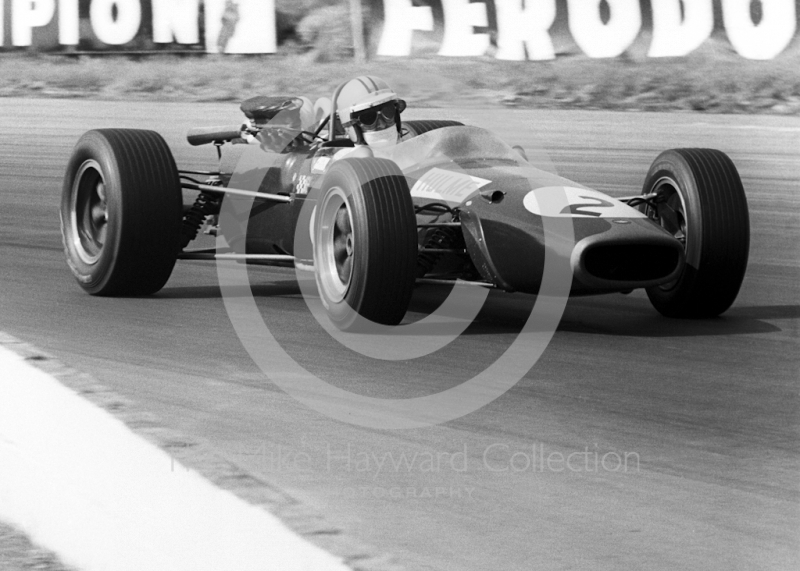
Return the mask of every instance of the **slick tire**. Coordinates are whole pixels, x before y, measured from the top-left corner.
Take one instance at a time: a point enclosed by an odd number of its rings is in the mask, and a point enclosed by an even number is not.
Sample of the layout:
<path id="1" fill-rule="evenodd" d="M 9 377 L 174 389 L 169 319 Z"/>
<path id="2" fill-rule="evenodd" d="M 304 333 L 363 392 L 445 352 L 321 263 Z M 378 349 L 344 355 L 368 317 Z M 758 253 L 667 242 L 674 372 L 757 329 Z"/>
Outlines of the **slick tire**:
<path id="1" fill-rule="evenodd" d="M 416 217 L 406 179 L 395 163 L 389 160 L 373 158 L 344 158 L 333 163 L 321 182 L 319 199 L 314 220 L 314 258 L 315 276 L 321 300 L 332 322 L 343 331 L 359 331 L 369 327 L 369 321 L 384 325 L 397 325 L 406 313 L 415 283 L 417 248 Z"/>
<path id="2" fill-rule="evenodd" d="M 64 181 L 60 209 L 62 237 L 68 264 L 80 286 L 90 294 L 106 296 L 131 296 L 148 295 L 159 291 L 168 280 L 175 264 L 179 250 L 183 211 L 180 181 L 172 153 L 163 138 L 154 131 L 120 129 L 103 129 L 86 132 L 78 142 L 69 161 Z"/>
<path id="3" fill-rule="evenodd" d="M 430 131 L 446 127 L 461 126 L 465 126 L 461 122 L 449 120 L 410 120 L 402 122 L 402 126 L 408 133 L 403 137 L 404 139 L 415 137 Z"/>
<path id="4" fill-rule="evenodd" d="M 718 316 L 728 309 L 735 300 L 745 275 L 749 252 L 750 231 L 748 206 L 740 177 L 734 164 L 725 153 L 711 149 L 672 149 L 664 152 L 656 158 L 647 174 L 643 188 L 643 194 L 658 193 L 657 208 L 642 206 L 643 212 L 684 243 L 686 261 L 684 269 L 678 279 L 670 283 L 647 288 L 647 293 L 654 307 L 663 315 L 676 318 L 702 318 Z"/>

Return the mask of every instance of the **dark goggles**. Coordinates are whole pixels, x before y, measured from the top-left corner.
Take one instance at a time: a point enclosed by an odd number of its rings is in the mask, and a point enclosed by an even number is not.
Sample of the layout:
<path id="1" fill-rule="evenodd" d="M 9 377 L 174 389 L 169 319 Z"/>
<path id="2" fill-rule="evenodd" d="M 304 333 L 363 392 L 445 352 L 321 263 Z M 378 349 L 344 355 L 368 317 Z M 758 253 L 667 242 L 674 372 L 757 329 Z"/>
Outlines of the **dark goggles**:
<path id="1" fill-rule="evenodd" d="M 396 100 L 385 103 L 379 106 L 368 109 L 354 114 L 354 118 L 364 129 L 368 130 L 375 129 L 378 125 L 379 118 L 382 119 L 384 124 L 391 124 L 395 122 L 397 115 L 403 111 L 406 107 L 405 101 L 401 100 Z"/>

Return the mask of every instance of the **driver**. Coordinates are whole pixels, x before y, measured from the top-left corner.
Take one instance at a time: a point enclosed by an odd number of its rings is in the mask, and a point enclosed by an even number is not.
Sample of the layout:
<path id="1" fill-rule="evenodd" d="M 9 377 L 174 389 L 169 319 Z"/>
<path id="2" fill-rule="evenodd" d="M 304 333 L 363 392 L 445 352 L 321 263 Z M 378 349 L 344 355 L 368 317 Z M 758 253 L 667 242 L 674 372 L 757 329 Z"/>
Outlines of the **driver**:
<path id="1" fill-rule="evenodd" d="M 400 114 L 406 109 L 406 102 L 399 98 L 384 80 L 371 76 L 361 76 L 347 82 L 341 89 L 336 100 L 336 108 L 341 122 L 351 140 L 357 145 L 367 145 L 376 149 L 391 147 L 399 141 L 401 136 L 401 123 Z"/>

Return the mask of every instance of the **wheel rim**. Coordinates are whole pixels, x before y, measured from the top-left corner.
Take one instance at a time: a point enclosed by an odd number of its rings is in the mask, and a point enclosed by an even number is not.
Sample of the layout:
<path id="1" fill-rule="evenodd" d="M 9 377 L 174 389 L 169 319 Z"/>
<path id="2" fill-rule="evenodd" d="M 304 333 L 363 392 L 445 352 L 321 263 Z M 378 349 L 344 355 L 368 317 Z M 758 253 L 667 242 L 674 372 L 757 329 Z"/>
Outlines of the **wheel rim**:
<path id="1" fill-rule="evenodd" d="M 354 247 L 355 239 L 352 221 L 352 214 L 344 191 L 338 187 L 332 187 L 327 193 L 322 204 L 318 226 L 319 230 L 316 241 L 318 272 L 319 281 L 326 297 L 334 302 L 342 301 L 348 292 L 352 279 L 354 257 L 356 253 Z"/>
<path id="2" fill-rule="evenodd" d="M 93 264 L 99 259 L 106 241 L 108 222 L 108 210 L 106 186 L 100 166 L 96 161 L 91 159 L 84 162 L 80 167 L 73 182 L 71 212 L 72 221 L 71 228 L 71 240 L 76 252 L 84 263 Z"/>
<path id="3" fill-rule="evenodd" d="M 688 252 L 689 231 L 686 212 L 686 206 L 679 186 L 675 180 L 669 177 L 662 177 L 653 185 L 651 193 L 657 193 L 656 207 L 648 205 L 646 211 L 648 217 L 653 220 L 675 237 L 683 245 L 684 253 Z M 665 291 L 673 289 L 677 284 L 677 280 L 658 286 Z"/>

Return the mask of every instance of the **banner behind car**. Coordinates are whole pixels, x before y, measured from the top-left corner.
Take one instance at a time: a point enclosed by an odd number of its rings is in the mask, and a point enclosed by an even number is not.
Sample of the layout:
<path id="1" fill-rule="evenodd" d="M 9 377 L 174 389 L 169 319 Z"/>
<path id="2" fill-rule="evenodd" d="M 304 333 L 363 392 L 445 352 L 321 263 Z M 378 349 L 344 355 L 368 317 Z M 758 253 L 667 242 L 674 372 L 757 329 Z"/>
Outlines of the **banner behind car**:
<path id="1" fill-rule="evenodd" d="M 0 0 L 0 44 L 4 49 L 23 48 L 43 50 L 56 50 L 68 47 L 80 50 L 151 50 L 168 48 L 191 49 L 213 53 L 274 53 L 277 49 L 274 0 Z"/>
<path id="2" fill-rule="evenodd" d="M 583 53 L 595 59 L 620 56 L 636 44 L 646 42 L 647 57 L 680 57 L 688 54 L 708 40 L 716 32 L 724 36 L 737 53 L 747 59 L 772 59 L 785 50 L 796 37 L 799 0 L 363 0 L 368 17 L 367 35 L 375 55 L 406 56 L 435 53 L 446 57 L 490 55 L 505 60 L 549 60 L 561 53 Z M 274 53 L 277 49 L 275 0 L 0 0 L 0 45 L 5 49 L 59 50 L 68 47 L 81 50 L 148 50 L 178 48 L 218 53 Z"/>

